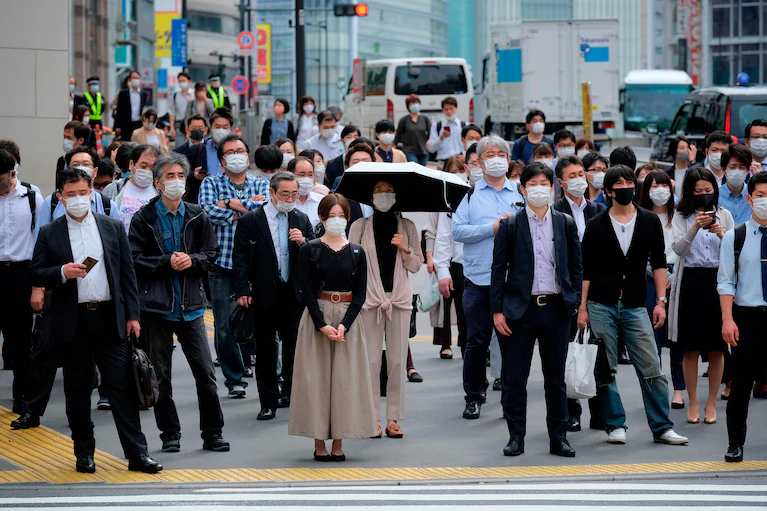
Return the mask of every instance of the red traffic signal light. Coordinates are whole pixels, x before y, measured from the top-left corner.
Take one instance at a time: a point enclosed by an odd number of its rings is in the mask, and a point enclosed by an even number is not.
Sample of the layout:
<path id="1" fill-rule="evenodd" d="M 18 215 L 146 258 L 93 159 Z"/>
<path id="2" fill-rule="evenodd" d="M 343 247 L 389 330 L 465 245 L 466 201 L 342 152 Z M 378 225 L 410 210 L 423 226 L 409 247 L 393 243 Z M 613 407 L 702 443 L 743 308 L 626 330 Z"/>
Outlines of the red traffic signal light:
<path id="1" fill-rule="evenodd" d="M 357 16 L 363 17 L 368 15 L 369 11 L 368 5 L 364 3 L 360 4 L 334 4 L 334 14 L 336 17 Z"/>
<path id="2" fill-rule="evenodd" d="M 356 16 L 358 16 L 363 17 L 368 15 L 369 9 L 367 4 L 361 3 L 363 4 L 357 4 L 355 7 L 355 12 Z"/>

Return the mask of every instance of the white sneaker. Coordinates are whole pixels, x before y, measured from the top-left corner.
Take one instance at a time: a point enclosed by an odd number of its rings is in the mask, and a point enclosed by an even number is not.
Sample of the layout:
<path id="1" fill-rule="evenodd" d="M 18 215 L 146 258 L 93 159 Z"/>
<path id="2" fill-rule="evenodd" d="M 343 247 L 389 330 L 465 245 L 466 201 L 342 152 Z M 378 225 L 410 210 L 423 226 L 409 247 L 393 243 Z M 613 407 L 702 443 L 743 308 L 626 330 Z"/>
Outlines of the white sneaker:
<path id="1" fill-rule="evenodd" d="M 654 438 L 655 443 L 662 443 L 672 445 L 684 445 L 689 442 L 688 438 L 680 435 L 676 433 L 673 429 L 668 429 L 659 437 Z"/>
<path id="2" fill-rule="evenodd" d="M 233 387 L 229 392 L 229 397 L 235 399 L 241 399 L 246 397 L 246 392 L 243 386 L 234 386 Z"/>
<path id="3" fill-rule="evenodd" d="M 619 427 L 614 429 L 608 433 L 608 438 L 607 442 L 613 444 L 625 444 L 627 439 L 626 429 L 622 428 L 623 427 Z"/>

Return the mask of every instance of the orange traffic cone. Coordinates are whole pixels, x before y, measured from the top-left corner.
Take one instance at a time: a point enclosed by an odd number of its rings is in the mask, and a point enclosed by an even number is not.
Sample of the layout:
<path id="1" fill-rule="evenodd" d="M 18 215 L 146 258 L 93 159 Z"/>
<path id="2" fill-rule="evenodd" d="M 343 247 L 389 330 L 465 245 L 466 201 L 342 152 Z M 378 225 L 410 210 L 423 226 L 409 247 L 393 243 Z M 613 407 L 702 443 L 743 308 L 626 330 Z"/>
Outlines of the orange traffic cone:
<path id="1" fill-rule="evenodd" d="M 101 130 L 101 126 L 97 124 L 95 129 L 96 145 L 96 150 L 99 156 L 102 157 L 104 156 L 104 151 L 102 141 Z"/>

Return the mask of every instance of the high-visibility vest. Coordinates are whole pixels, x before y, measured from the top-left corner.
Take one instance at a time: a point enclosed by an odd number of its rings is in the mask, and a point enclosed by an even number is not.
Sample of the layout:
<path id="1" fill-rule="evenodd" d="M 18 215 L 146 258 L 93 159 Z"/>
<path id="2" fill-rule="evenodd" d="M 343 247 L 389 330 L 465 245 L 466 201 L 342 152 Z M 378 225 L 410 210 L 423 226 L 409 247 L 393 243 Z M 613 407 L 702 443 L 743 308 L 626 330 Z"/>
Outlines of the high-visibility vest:
<path id="1" fill-rule="evenodd" d="M 103 103 L 103 99 L 101 93 L 96 93 L 96 99 L 95 101 L 89 92 L 85 92 L 84 95 L 89 105 L 91 112 L 90 119 L 94 121 L 99 121 L 102 119 Z"/>
<path id="2" fill-rule="evenodd" d="M 221 86 L 218 90 L 218 97 L 216 96 L 216 92 L 211 88 L 209 86 L 208 91 L 214 102 L 214 108 L 220 108 L 225 106 L 225 93 L 223 88 Z"/>

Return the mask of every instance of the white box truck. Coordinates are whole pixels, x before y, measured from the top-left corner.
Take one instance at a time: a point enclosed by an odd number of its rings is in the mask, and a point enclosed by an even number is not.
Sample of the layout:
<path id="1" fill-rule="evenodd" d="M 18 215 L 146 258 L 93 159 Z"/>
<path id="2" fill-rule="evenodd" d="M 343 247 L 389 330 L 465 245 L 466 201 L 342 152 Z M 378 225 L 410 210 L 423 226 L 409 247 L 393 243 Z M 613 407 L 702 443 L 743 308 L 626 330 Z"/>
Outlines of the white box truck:
<path id="1" fill-rule="evenodd" d="M 494 132 L 511 141 L 526 133 L 525 116 L 529 110 L 538 109 L 545 113 L 547 135 L 566 127 L 578 135 L 582 134 L 582 82 L 590 82 L 593 125 L 596 140 L 605 140 L 620 118 L 620 83 L 618 54 L 618 20 L 561 20 L 557 21 L 524 21 L 505 31 L 491 34 L 491 48 L 483 63 L 482 121 L 486 132 Z"/>

